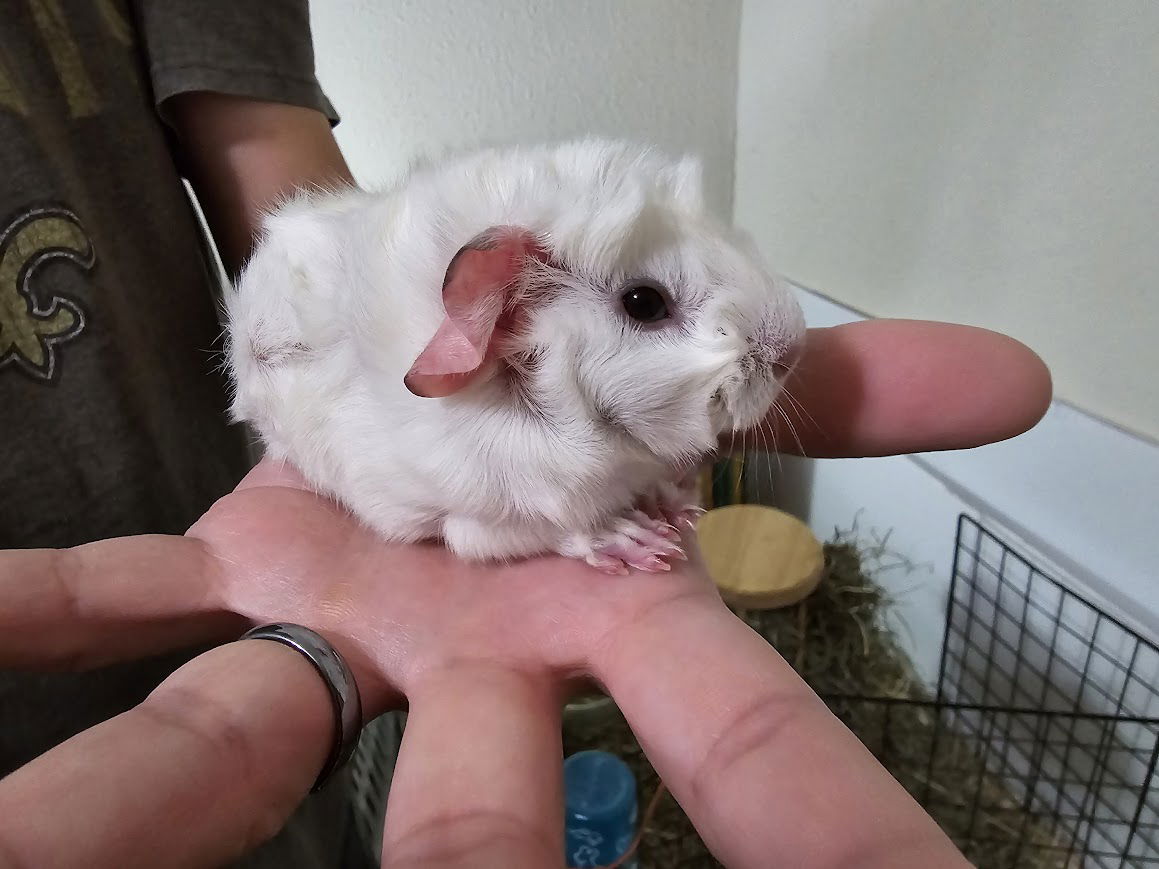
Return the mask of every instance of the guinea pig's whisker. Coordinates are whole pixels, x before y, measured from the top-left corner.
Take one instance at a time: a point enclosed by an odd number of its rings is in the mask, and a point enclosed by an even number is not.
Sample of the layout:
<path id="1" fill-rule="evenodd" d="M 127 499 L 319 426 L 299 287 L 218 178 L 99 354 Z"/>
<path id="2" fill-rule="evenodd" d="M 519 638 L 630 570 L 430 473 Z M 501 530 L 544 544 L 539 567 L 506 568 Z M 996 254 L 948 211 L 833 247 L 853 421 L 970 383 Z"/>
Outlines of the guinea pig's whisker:
<path id="1" fill-rule="evenodd" d="M 783 469 L 780 451 L 777 448 L 775 433 L 771 426 L 766 431 L 764 420 L 758 430 L 763 438 L 767 437 L 771 442 L 770 449 L 766 449 L 766 453 L 770 452 L 776 458 L 777 466 L 777 474 L 783 476 Z M 768 487 L 771 494 L 775 489 L 776 478 L 771 464 L 766 462 L 766 466 L 768 479 Z"/>
<path id="2" fill-rule="evenodd" d="M 784 421 L 793 437 L 799 453 L 803 455 L 804 453 L 803 445 L 799 437 L 795 427 L 791 419 L 785 409 L 781 407 L 779 403 L 774 403 L 774 407 Z"/>
<path id="3" fill-rule="evenodd" d="M 785 396 L 788 400 L 788 408 L 794 412 L 800 422 L 807 422 L 815 426 L 816 422 L 800 402 L 794 396 Z"/>
<path id="4" fill-rule="evenodd" d="M 765 451 L 776 458 L 778 473 L 783 474 L 783 469 L 780 450 L 778 448 L 775 429 L 771 426 L 766 427 L 764 419 L 759 429 L 766 446 Z M 773 482 L 773 473 L 771 465 L 769 467 L 769 480 L 771 489 Z"/>
<path id="5" fill-rule="evenodd" d="M 782 386 L 782 393 L 788 400 L 801 422 L 808 421 L 814 428 L 818 427 L 816 421 L 801 402 L 786 388 Z"/>
<path id="6" fill-rule="evenodd" d="M 748 453 L 747 444 L 750 434 L 752 435 L 753 443 L 753 450 L 757 455 L 758 467 L 762 468 L 766 467 L 759 455 L 767 451 L 764 446 L 763 434 L 759 425 L 752 429 L 746 429 L 741 437 L 746 443 L 745 452 Z M 764 481 L 758 479 L 754 488 L 755 496 L 759 502 L 763 488 L 760 484 Z M 771 488 L 772 474 L 771 468 L 768 468 L 769 483 Z M 745 466 L 746 470 L 750 465 L 750 462 L 746 461 Z"/>

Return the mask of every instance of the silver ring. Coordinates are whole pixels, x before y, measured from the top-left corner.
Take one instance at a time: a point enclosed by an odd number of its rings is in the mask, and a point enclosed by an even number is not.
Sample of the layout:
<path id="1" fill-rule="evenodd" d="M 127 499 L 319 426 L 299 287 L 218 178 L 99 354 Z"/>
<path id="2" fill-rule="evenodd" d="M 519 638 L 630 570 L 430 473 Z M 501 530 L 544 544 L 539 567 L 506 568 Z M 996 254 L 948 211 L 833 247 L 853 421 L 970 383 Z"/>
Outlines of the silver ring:
<path id="1" fill-rule="evenodd" d="M 242 640 L 253 639 L 268 640 L 281 643 L 295 649 L 308 659 L 326 683 L 333 704 L 335 716 L 335 738 L 329 755 L 310 793 L 319 791 L 329 778 L 350 759 L 358 743 L 362 727 L 362 711 L 360 695 L 351 670 L 336 649 L 318 633 L 302 626 L 286 623 L 273 623 L 254 628 L 243 635 Z"/>

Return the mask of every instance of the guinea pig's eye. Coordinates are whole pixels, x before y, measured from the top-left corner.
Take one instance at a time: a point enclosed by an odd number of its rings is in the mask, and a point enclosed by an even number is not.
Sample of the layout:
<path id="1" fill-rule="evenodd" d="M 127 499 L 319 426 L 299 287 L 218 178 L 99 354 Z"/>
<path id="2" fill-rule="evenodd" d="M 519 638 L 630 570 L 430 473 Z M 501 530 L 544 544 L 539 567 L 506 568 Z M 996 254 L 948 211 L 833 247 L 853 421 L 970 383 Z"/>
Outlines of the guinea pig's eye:
<path id="1" fill-rule="evenodd" d="M 635 320 L 646 323 L 652 323 L 667 318 L 669 314 L 667 302 L 664 294 L 656 287 L 647 283 L 634 283 L 627 286 L 623 292 L 621 298 L 622 305 L 628 316 Z"/>

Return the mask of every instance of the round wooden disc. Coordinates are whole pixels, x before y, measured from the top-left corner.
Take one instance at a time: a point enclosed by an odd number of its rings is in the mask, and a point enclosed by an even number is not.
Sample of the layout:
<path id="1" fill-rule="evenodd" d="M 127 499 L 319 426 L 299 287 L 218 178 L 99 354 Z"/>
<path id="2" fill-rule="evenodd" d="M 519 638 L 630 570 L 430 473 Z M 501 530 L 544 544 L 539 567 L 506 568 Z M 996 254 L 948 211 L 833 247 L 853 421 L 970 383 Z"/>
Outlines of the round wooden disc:
<path id="1" fill-rule="evenodd" d="M 773 609 L 793 605 L 808 596 L 818 585 L 823 574 L 824 556 L 821 544 L 806 525 L 788 513 L 761 505 L 739 504 L 709 510 L 698 522 L 698 541 L 708 570 L 726 602 L 735 606 L 754 609 Z"/>

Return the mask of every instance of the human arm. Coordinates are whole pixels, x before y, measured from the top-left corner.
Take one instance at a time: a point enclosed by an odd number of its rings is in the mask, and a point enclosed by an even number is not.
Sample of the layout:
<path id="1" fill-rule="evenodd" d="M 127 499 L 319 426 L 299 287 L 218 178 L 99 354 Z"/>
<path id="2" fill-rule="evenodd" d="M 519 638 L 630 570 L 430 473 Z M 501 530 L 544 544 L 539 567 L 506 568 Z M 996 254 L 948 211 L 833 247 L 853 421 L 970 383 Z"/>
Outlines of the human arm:
<path id="1" fill-rule="evenodd" d="M 330 129 L 339 117 L 317 81 L 308 0 L 264 0 L 260 4 L 231 0 L 132 0 L 139 38 L 145 54 L 156 110 L 171 133 L 175 162 L 194 188 L 228 273 L 233 277 L 251 249 L 262 211 L 294 188 L 352 182 L 351 176 Z"/>
<path id="2" fill-rule="evenodd" d="M 317 186 L 328 188 L 355 183 L 331 130 L 329 119 L 318 110 L 284 103 L 271 102 L 205 91 L 180 94 L 172 99 L 171 112 L 191 182 L 228 273 L 234 276 L 250 252 L 264 211 L 293 190 Z"/>

